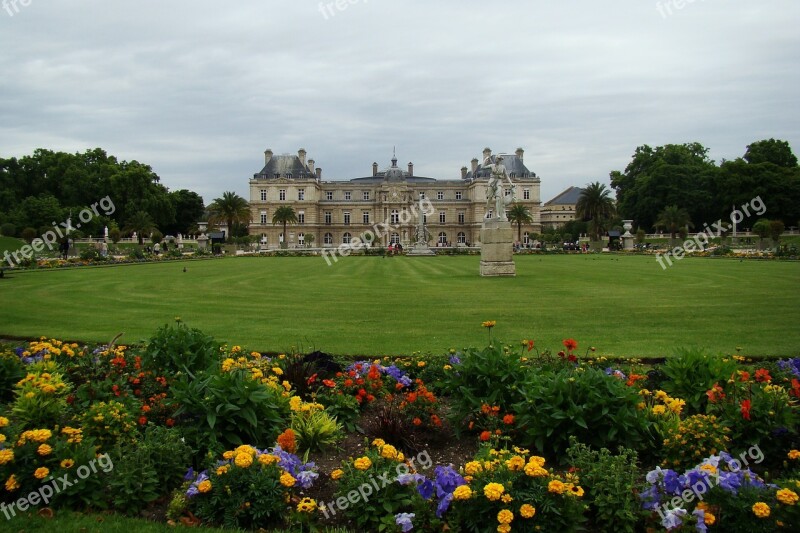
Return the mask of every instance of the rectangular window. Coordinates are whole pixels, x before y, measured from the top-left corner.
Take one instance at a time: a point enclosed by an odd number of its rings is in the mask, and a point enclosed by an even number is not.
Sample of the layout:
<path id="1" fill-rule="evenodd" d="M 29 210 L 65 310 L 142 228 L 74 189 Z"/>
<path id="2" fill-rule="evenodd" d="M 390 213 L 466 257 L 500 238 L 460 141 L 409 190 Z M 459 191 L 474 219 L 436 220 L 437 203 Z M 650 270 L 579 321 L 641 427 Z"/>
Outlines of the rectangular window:
<path id="1" fill-rule="evenodd" d="M 419 195 L 420 199 L 425 199 L 425 193 L 424 191 L 420 191 Z"/>
<path id="2" fill-rule="evenodd" d="M 344 218 L 344 225 L 350 225 L 350 212 L 344 212 L 343 216 Z"/>
<path id="3" fill-rule="evenodd" d="M 465 213 L 463 212 L 459 212 L 458 215 L 458 223 L 460 224 L 464 224 L 465 222 Z"/>
<path id="4" fill-rule="evenodd" d="M 333 192 L 331 191 L 327 191 L 326 194 L 326 200 L 330 201 L 333 200 Z"/>
<path id="5" fill-rule="evenodd" d="M 446 222 L 446 212 L 444 211 L 440 211 L 439 214 L 439 223 L 441 224 L 445 224 Z"/>
<path id="6" fill-rule="evenodd" d="M 332 213 L 329 211 L 325 211 L 324 214 L 325 225 L 331 225 L 332 223 Z"/>
<path id="7" fill-rule="evenodd" d="M 438 191 L 437 194 L 437 200 L 444 200 L 444 192 L 442 191 Z"/>
<path id="8" fill-rule="evenodd" d="M 391 211 L 391 219 L 390 219 L 392 224 L 398 224 L 399 222 L 399 212 L 396 208 Z"/>
<path id="9" fill-rule="evenodd" d="M 260 225 L 265 226 L 263 225 L 267 225 L 267 214 L 264 212 L 263 211 L 260 215 Z"/>
<path id="10" fill-rule="evenodd" d="M 365 211 L 366 212 L 362 212 L 362 220 L 363 224 L 368 225 L 370 222 L 370 213 Z"/>
<path id="11" fill-rule="evenodd" d="M 298 222 L 298 224 L 304 224 L 305 222 L 305 213 L 302 211 L 300 211 L 297 216 Z"/>
<path id="12" fill-rule="evenodd" d="M 523 199 L 526 200 L 530 200 L 530 189 L 526 188 L 523 191 Z"/>
<path id="13" fill-rule="evenodd" d="M 363 191 L 362 197 L 364 201 L 369 201 L 370 199 L 370 192 L 368 191 Z"/>
<path id="14" fill-rule="evenodd" d="M 456 194 L 456 200 L 462 200 L 462 191 L 457 191 Z"/>
<path id="15" fill-rule="evenodd" d="M 347 201 L 350 201 L 351 199 L 351 191 L 345 191 L 344 195 L 344 199 Z"/>
<path id="16" fill-rule="evenodd" d="M 303 201 L 305 198 L 305 190 L 303 189 L 298 189 L 298 201 Z"/>
<path id="17" fill-rule="evenodd" d="M 267 199 L 267 190 L 262 189 L 261 191 L 260 189 L 260 200 L 262 201 L 266 201 Z"/>
<path id="18" fill-rule="evenodd" d="M 284 189 L 280 189 L 279 192 L 279 200 L 281 201 L 285 201 L 286 199 L 286 190 Z"/>

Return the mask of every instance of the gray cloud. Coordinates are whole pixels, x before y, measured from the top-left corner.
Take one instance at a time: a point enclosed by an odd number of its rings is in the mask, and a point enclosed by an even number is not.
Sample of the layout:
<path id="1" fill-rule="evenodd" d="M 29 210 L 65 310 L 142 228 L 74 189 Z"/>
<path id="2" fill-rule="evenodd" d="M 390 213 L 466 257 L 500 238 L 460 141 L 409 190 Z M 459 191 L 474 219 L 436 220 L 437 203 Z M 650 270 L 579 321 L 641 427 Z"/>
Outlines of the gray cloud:
<path id="1" fill-rule="evenodd" d="M 677 10 L 674 2 L 660 1 L 673 12 L 663 17 L 656 1 L 620 0 L 614 2 L 519 0 L 489 3 L 472 0 L 347 0 L 346 9 L 322 12 L 328 2 L 293 0 L 219 2 L 174 0 L 111 4 L 94 0 L 60 2 L 33 0 L 12 15 L 0 9 L 0 156 L 26 155 L 38 147 L 74 151 L 99 146 L 118 156 L 150 163 L 170 189 L 193 188 L 208 201 L 231 189 L 247 197 L 247 179 L 260 168 L 264 148 L 291 153 L 304 146 L 328 179 L 344 179 L 369 174 L 373 160 L 386 166 L 395 145 L 401 164 L 412 160 L 419 175 L 453 179 L 485 145 L 502 152 L 524 146 L 528 165 L 542 177 L 542 197 L 547 200 L 568 186 L 607 179 L 609 170 L 624 168 L 637 145 L 698 141 L 711 148 L 714 160 L 741 156 L 749 142 L 775 136 L 800 147 L 797 97 L 800 5 L 788 0 L 696 0 Z"/>

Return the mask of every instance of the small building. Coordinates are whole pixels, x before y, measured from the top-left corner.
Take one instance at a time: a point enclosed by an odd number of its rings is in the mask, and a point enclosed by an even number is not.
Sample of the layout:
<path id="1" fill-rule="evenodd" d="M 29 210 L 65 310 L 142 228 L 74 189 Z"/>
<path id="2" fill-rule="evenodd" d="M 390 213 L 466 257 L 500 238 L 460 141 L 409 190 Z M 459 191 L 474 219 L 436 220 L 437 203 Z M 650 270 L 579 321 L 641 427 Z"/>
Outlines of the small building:
<path id="1" fill-rule="evenodd" d="M 559 228 L 568 222 L 576 219 L 576 206 L 583 191 L 582 188 L 571 186 L 543 205 L 541 209 L 541 224 L 543 228 L 550 227 Z"/>

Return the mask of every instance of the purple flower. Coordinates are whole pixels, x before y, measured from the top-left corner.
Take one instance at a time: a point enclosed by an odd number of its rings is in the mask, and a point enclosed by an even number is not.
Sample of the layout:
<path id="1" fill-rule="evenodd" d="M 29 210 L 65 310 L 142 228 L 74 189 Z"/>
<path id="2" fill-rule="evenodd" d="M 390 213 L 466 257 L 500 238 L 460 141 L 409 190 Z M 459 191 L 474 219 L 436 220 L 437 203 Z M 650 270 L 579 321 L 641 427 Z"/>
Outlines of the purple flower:
<path id="1" fill-rule="evenodd" d="M 696 530 L 700 533 L 706 533 L 707 527 L 705 524 L 705 511 L 701 509 L 695 509 L 692 514 L 697 517 Z"/>
<path id="2" fill-rule="evenodd" d="M 451 355 L 449 359 L 450 364 L 453 365 L 460 365 L 461 363 L 461 359 L 456 355 Z"/>
<path id="3" fill-rule="evenodd" d="M 642 507 L 645 510 L 651 511 L 657 509 L 660 503 L 660 494 L 656 485 L 651 485 L 640 494 L 640 499 L 643 500 Z"/>
<path id="4" fill-rule="evenodd" d="M 680 527 L 682 524 L 682 517 L 686 515 L 687 511 L 681 508 L 676 508 L 671 510 L 666 511 L 665 515 L 661 523 L 664 528 L 668 529 L 674 529 Z"/>
<path id="5" fill-rule="evenodd" d="M 437 518 L 441 518 L 448 509 L 450 504 L 453 499 L 453 493 L 449 493 L 439 500 L 437 507 L 436 514 Z"/>
<path id="6" fill-rule="evenodd" d="M 396 524 L 402 528 L 402 533 L 407 533 L 413 529 L 412 519 L 415 517 L 415 513 L 398 513 L 395 517 Z"/>
<path id="7" fill-rule="evenodd" d="M 437 496 L 441 498 L 448 494 L 450 494 L 459 486 L 467 484 L 465 480 L 452 466 L 437 466 L 435 470 L 435 477 L 437 489 Z"/>
<path id="8" fill-rule="evenodd" d="M 424 476 L 417 474 L 402 474 L 397 477 L 397 482 L 403 485 L 417 484 L 422 481 L 426 479 Z"/>
<path id="9" fill-rule="evenodd" d="M 435 489 L 435 487 L 432 481 L 426 478 L 422 483 L 418 485 L 417 489 L 419 493 L 425 500 L 429 500 L 433 496 Z"/>
<path id="10" fill-rule="evenodd" d="M 296 478 L 300 486 L 304 489 L 309 489 L 313 483 L 319 476 L 317 473 L 309 470 L 307 470 L 299 473 Z"/>
<path id="11" fill-rule="evenodd" d="M 196 474 L 192 466 L 188 470 L 184 477 L 184 480 L 187 481 L 193 480 L 195 478 Z"/>

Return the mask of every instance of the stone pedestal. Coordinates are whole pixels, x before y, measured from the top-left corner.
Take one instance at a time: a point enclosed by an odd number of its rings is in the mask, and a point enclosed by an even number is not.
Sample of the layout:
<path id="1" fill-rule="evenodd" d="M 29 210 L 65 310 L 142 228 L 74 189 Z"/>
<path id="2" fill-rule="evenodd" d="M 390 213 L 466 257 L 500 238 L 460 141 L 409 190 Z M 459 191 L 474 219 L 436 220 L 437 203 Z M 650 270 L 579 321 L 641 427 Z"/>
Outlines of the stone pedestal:
<path id="1" fill-rule="evenodd" d="M 201 234 L 197 239 L 198 248 L 199 250 L 203 250 L 207 249 L 208 245 L 209 238 L 204 234 Z"/>
<path id="2" fill-rule="evenodd" d="M 425 243 L 416 243 L 407 249 L 406 254 L 408 256 L 434 256 L 437 254 Z"/>
<path id="3" fill-rule="evenodd" d="M 481 253 L 480 272 L 481 276 L 515 276 L 515 265 L 513 261 L 513 231 L 509 221 L 485 220 L 481 230 Z"/>

